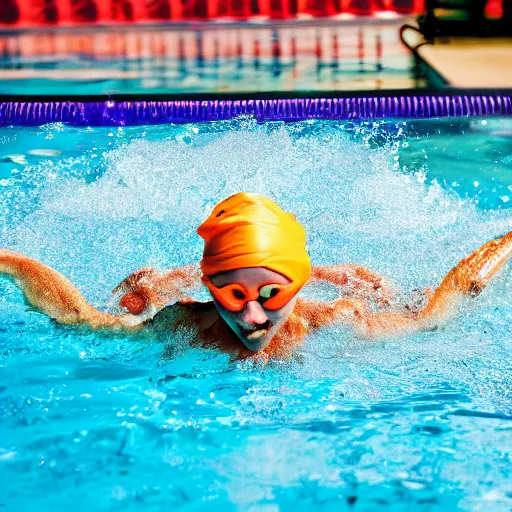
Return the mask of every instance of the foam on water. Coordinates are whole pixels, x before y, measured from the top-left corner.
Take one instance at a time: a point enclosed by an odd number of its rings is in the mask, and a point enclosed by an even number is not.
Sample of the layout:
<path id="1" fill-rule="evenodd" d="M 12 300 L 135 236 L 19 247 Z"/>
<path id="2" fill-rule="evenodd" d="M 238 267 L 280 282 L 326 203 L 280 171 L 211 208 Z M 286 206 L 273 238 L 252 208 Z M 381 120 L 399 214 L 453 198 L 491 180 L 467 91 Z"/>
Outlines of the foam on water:
<path id="1" fill-rule="evenodd" d="M 285 208 L 295 212 L 307 228 L 310 253 L 315 264 L 357 262 L 390 277 L 406 290 L 427 285 L 435 285 L 458 260 L 485 241 L 510 230 L 509 215 L 478 211 L 475 204 L 427 179 L 424 170 L 405 174 L 396 171 L 401 146 L 406 138 L 402 125 L 358 127 L 354 130 L 343 124 L 302 123 L 297 125 L 257 125 L 249 120 L 215 127 L 192 126 L 159 131 L 157 140 L 145 140 L 133 129 L 125 142 L 126 135 L 119 131 L 116 147 L 101 154 L 102 173 L 92 179 L 83 178 L 92 174 L 87 153 L 77 158 L 43 162 L 24 171 L 33 188 L 14 189 L 10 198 L 11 205 L 22 198 L 29 204 L 29 214 L 7 215 L 3 228 L 9 247 L 37 258 L 57 268 L 70 277 L 94 303 L 105 305 L 111 289 L 132 270 L 146 265 L 167 268 L 196 261 L 200 258 L 201 242 L 194 230 L 218 201 L 241 190 L 254 191 L 270 196 Z M 446 353 L 447 333 L 416 337 L 408 348 L 400 341 L 406 359 L 417 352 L 428 354 L 432 349 L 437 356 Z M 500 295 L 506 282 L 497 294 L 491 289 L 460 323 L 479 331 L 490 303 L 503 301 Z M 360 357 L 396 363 L 396 352 L 384 344 L 368 350 L 354 347 Z M 387 135 L 387 143 L 374 145 L 370 137 L 378 130 Z M 467 334 L 463 334 L 460 348 L 464 354 L 469 350 Z M 458 348 L 450 342 L 449 351 L 454 358 Z M 476 327 L 473 310 L 479 313 Z"/>
<path id="2" fill-rule="evenodd" d="M 509 506 L 505 452 L 508 415 L 512 414 L 510 344 L 512 314 L 509 271 L 460 313 L 460 320 L 440 331 L 379 343 L 363 343 L 338 326 L 308 338 L 296 360 L 256 369 L 246 364 L 232 366 L 225 355 L 183 348 L 166 361 L 161 345 L 58 328 L 41 316 L 24 310 L 19 291 L 3 280 L 0 305 L 3 382 L 12 386 L 2 410 L 11 428 L 3 457 L 10 460 L 9 447 L 21 444 L 13 429 L 49 417 L 50 430 L 39 429 L 39 436 L 52 438 L 71 466 L 60 466 L 59 479 L 71 485 L 72 460 L 78 458 L 85 474 L 112 463 L 89 451 L 120 442 L 122 457 L 134 460 L 138 471 L 151 475 L 152 486 L 137 491 L 149 504 L 167 484 L 161 472 L 172 469 L 175 481 L 165 503 L 181 505 L 184 496 L 198 491 L 246 510 L 255 503 L 291 507 L 298 496 L 293 486 L 304 485 L 304 500 L 311 505 L 357 495 L 361 506 L 376 507 L 371 485 L 384 500 L 404 502 L 437 495 L 438 505 L 468 507 L 490 501 L 495 509 Z M 6 179 L 0 210 L 0 244 L 42 260 L 70 277 L 92 303 L 105 308 L 112 288 L 134 269 L 148 265 L 166 268 L 199 260 L 202 243 L 194 231 L 218 201 L 241 190 L 264 193 L 295 214 L 306 227 L 313 264 L 360 263 L 393 279 L 402 290 L 437 284 L 451 267 L 482 243 L 511 229 L 509 210 L 485 210 L 429 176 L 429 164 L 411 165 L 411 146 L 425 144 L 405 123 L 356 124 L 323 122 L 259 125 L 249 119 L 219 124 L 86 131 L 55 126 L 20 134 L 63 149 L 60 158 L 34 158 Z M 136 510 L 134 486 L 124 486 L 105 476 L 100 494 L 91 500 L 100 507 L 113 501 Z M 47 460 L 60 460 L 55 449 L 33 442 L 28 454 L 13 455 L 13 470 L 35 466 L 34 451 L 44 453 Z M 59 422 L 56 395 L 67 401 L 65 419 Z M 175 473 L 187 467 L 201 478 L 187 480 Z M 445 498 L 439 497 L 438 478 L 450 481 Z M 485 412 L 491 418 L 470 429 L 472 419 Z M 186 334 L 170 336 L 170 342 L 186 347 Z M 101 417 L 100 425 L 81 411 L 85 406 Z M 222 440 L 226 429 L 236 432 L 236 440 Z M 484 482 L 493 481 L 495 495 L 486 494 Z M 141 446 L 159 455 L 150 459 L 139 452 Z M 474 448 L 473 457 L 459 457 L 458 452 Z M 77 441 L 67 442 L 68 429 L 74 429 Z M 73 426 L 73 414 L 81 419 L 82 427 Z M 440 474 L 427 468 L 439 463 Z M 82 493 L 89 493 L 86 483 L 79 484 Z M 200 446 L 203 460 L 193 451 Z"/>

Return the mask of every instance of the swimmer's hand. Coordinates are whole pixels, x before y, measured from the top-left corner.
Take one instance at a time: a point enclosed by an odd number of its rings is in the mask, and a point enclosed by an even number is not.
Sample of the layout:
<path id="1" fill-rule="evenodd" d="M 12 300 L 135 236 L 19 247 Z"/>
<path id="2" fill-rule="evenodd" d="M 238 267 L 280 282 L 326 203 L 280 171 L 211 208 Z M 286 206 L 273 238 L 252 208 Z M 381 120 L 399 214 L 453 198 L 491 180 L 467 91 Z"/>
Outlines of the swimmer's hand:
<path id="1" fill-rule="evenodd" d="M 146 319 L 152 317 L 166 305 L 189 300 L 189 292 L 194 289 L 198 289 L 201 285 L 201 272 L 199 266 L 190 265 L 163 272 L 159 272 L 152 268 L 145 268 L 135 271 L 122 281 L 113 291 L 111 305 L 119 307 L 131 314 L 141 316 Z"/>
<path id="2" fill-rule="evenodd" d="M 126 278 L 113 290 L 112 294 L 111 305 L 115 306 L 117 302 L 119 307 L 133 315 L 140 315 L 145 312 L 151 314 L 151 310 L 155 309 L 155 313 L 164 306 L 157 293 L 155 293 L 155 288 L 161 276 L 158 272 L 151 268 L 143 268 L 132 273 Z"/>

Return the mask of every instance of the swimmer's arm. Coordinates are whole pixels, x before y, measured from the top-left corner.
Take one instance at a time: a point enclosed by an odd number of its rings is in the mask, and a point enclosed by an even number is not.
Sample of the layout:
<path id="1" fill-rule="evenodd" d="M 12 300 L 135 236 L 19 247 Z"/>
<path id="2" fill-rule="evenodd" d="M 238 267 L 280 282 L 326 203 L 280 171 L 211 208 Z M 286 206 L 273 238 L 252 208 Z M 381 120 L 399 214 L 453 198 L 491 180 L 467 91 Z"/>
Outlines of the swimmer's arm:
<path id="1" fill-rule="evenodd" d="M 343 292 L 345 297 L 351 297 L 361 299 L 367 299 L 375 302 L 381 305 L 388 305 L 394 295 L 393 287 L 386 278 L 363 267 L 353 264 L 341 264 L 329 266 L 316 266 L 312 268 L 312 280 L 328 282 L 335 285 L 343 287 Z"/>
<path id="2" fill-rule="evenodd" d="M 64 276 L 55 270 L 33 259 L 10 250 L 0 250 L 0 275 L 11 279 L 22 289 L 26 301 L 31 307 L 53 319 L 58 323 L 66 325 L 86 326 L 95 330 L 120 331 L 135 331 L 140 329 L 142 325 L 141 319 L 131 315 L 113 315 L 99 311 L 89 304 L 75 286 Z"/>
<path id="3" fill-rule="evenodd" d="M 331 325 L 344 325 L 351 329 L 357 337 L 370 340 L 382 339 L 421 330 L 421 325 L 414 313 L 372 312 L 364 301 L 350 298 L 345 298 L 329 302 L 304 301 L 296 311 L 305 320 L 309 330 L 313 331 Z"/>
<path id="4" fill-rule="evenodd" d="M 152 268 L 144 268 L 134 272 L 120 283 L 113 291 L 113 302 L 124 308 L 129 312 L 135 315 L 145 314 L 150 316 L 155 314 L 165 306 L 177 302 L 190 300 L 190 291 L 198 289 L 202 286 L 201 281 L 201 268 L 197 265 L 189 265 L 162 272 L 157 271 Z"/>
<path id="5" fill-rule="evenodd" d="M 421 331 L 432 330 L 443 326 L 457 316 L 461 304 L 468 298 L 477 296 L 512 255 L 512 232 L 502 237 L 489 242 L 459 262 L 445 277 L 429 299 L 427 305 L 419 311 L 407 313 L 397 312 L 372 312 L 363 301 L 352 299 L 342 299 L 327 303 L 321 303 L 304 301 L 298 313 L 302 315 L 312 330 L 335 323 L 347 325 L 361 338 L 370 339 L 382 339 Z"/>

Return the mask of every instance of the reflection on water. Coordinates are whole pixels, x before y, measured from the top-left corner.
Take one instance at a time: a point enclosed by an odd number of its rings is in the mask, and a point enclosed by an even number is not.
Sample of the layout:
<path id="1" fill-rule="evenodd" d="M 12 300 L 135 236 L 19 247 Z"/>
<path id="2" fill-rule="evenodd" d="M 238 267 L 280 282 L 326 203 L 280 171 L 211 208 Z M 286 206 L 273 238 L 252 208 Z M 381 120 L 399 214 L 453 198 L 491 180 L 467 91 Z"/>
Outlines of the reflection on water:
<path id="1" fill-rule="evenodd" d="M 80 94 L 158 92 L 250 92 L 304 90 L 369 90 L 416 87 L 424 85 L 422 79 L 414 76 L 411 57 L 398 40 L 399 21 L 361 24 L 333 24 L 327 27 L 290 25 L 270 27 L 253 25 L 245 27 L 229 26 L 177 30 L 144 27 L 102 30 L 96 29 L 81 29 L 70 34 L 61 30 L 3 34 L 0 38 L 0 93 L 23 94 Z"/>

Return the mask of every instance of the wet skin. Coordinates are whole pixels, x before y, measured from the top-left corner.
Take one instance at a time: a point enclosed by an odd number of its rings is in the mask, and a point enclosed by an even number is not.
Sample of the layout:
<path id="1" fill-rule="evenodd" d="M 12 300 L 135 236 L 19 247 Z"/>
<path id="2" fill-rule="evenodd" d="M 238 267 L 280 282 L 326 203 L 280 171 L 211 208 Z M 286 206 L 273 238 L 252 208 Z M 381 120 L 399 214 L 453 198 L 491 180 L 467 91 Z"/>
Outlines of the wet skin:
<path id="1" fill-rule="evenodd" d="M 200 282 L 200 275 L 187 267 L 175 269 L 161 275 L 150 269 L 138 271 L 124 280 L 116 290 L 136 301 L 137 310 L 129 308 L 132 302 L 126 302 L 127 314 L 112 314 L 100 311 L 86 301 L 78 289 L 64 276 L 57 271 L 27 256 L 5 249 L 0 249 L 0 274 L 12 279 L 23 291 L 27 304 L 61 324 L 81 326 L 109 332 L 135 332 L 151 330 L 150 320 L 167 304 L 172 303 L 183 311 L 185 324 L 196 328 L 199 340 L 223 350 L 240 353 L 240 347 L 252 356 L 262 354 L 269 358 L 287 358 L 291 348 L 302 341 L 309 333 L 332 324 L 345 325 L 359 338 L 377 340 L 441 327 L 456 316 L 465 298 L 475 298 L 512 256 L 512 231 L 483 245 L 453 267 L 434 290 L 426 294 L 427 304 L 414 311 L 372 311 L 362 299 L 342 297 L 333 301 L 292 300 L 278 311 L 268 311 L 257 301 L 248 302 L 239 313 L 192 301 L 182 289 L 184 285 Z M 236 282 L 250 288 L 275 280 L 275 284 L 287 285 L 288 279 L 263 267 L 232 271 L 210 277 L 216 287 Z M 343 285 L 350 275 L 340 266 L 313 268 L 313 277 Z M 380 281 L 370 275 L 371 289 L 375 290 Z"/>
<path id="2" fill-rule="evenodd" d="M 297 298 L 293 298 L 282 308 L 278 310 L 268 310 L 256 300 L 247 302 L 242 310 L 238 312 L 227 310 L 214 299 L 214 303 L 219 314 L 226 323 L 249 350 L 256 352 L 264 350 L 269 344 L 274 336 L 285 323 L 294 309 Z M 220 273 L 210 277 L 211 283 L 220 288 L 229 284 L 237 283 L 248 288 L 257 287 L 270 282 L 277 284 L 286 285 L 290 283 L 289 279 L 278 273 L 263 267 L 249 267 Z"/>

